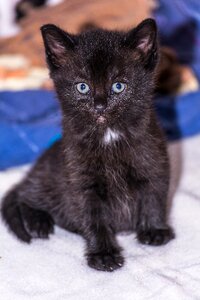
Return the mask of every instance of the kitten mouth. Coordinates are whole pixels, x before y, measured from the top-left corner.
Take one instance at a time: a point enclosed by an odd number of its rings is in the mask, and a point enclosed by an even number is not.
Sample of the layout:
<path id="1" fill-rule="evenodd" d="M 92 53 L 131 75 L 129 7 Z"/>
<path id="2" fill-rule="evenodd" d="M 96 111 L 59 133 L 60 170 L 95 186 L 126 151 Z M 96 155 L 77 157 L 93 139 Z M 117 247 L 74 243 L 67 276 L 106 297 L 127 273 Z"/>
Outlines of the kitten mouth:
<path id="1" fill-rule="evenodd" d="M 100 124 L 104 124 L 106 120 L 106 118 L 102 116 L 99 116 L 97 119 L 97 123 Z"/>

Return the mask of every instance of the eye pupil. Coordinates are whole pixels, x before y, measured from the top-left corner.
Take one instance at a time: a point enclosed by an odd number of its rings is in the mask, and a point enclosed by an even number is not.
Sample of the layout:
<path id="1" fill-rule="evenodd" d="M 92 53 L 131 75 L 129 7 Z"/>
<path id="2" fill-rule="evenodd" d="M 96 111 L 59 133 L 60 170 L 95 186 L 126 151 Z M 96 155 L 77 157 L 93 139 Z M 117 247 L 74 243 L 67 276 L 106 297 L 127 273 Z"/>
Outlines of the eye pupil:
<path id="1" fill-rule="evenodd" d="M 116 86 L 116 87 L 119 91 L 122 87 L 121 83 L 117 83 Z"/>
<path id="2" fill-rule="evenodd" d="M 86 86 L 83 82 L 80 87 L 82 89 L 80 90 L 85 90 Z"/>

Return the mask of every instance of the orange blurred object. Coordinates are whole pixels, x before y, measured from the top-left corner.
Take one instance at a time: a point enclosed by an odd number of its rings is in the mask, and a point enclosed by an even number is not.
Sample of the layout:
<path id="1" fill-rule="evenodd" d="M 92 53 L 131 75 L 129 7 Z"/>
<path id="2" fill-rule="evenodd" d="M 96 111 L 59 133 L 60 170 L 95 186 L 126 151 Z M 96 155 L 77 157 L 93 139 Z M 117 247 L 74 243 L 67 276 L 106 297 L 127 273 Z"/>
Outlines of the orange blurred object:
<path id="1" fill-rule="evenodd" d="M 79 32 L 82 27 L 87 23 L 94 24 L 97 26 L 109 29 L 119 29 L 124 30 L 133 27 L 143 19 L 150 16 L 153 7 L 156 2 L 152 0 L 122 0 L 114 0 L 67 0 L 55 6 L 44 7 L 36 10 L 30 10 L 27 17 L 20 23 L 22 30 L 17 36 L 8 39 L 0 40 L 0 54 L 22 54 L 29 60 L 32 65 L 45 66 L 44 54 L 42 41 L 39 28 L 44 24 L 49 23 L 53 23 L 70 32 L 75 33 Z"/>

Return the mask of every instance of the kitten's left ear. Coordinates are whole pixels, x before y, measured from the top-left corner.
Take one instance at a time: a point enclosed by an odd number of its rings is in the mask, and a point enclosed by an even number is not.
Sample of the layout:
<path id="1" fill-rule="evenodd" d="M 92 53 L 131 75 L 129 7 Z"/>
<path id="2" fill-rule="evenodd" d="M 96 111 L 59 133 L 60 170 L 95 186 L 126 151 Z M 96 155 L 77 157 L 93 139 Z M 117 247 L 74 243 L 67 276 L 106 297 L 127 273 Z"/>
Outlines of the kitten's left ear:
<path id="1" fill-rule="evenodd" d="M 152 19 L 149 18 L 140 23 L 137 27 L 130 31 L 126 36 L 125 40 L 125 44 L 134 51 L 142 54 L 146 59 L 150 59 L 152 64 L 154 60 L 156 64 L 157 58 L 157 50 L 158 46 L 157 35 L 157 29 L 156 22 Z"/>

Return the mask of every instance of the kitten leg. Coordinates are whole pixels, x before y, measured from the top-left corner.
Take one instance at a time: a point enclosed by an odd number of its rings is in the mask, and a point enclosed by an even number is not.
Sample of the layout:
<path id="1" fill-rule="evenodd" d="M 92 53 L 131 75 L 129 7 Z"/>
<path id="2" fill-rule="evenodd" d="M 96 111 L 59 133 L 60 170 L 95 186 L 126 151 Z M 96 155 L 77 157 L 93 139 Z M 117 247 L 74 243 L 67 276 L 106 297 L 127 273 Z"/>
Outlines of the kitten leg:
<path id="1" fill-rule="evenodd" d="M 148 184 L 143 188 L 142 194 L 139 200 L 139 213 L 138 222 L 136 230 L 138 240 L 143 244 L 155 245 L 156 246 L 165 244 L 175 237 L 173 231 L 166 221 L 167 217 L 167 201 L 166 196 L 168 191 L 164 189 L 163 191 L 155 190 L 154 187 L 158 185 Z"/>
<path id="2" fill-rule="evenodd" d="M 93 199 L 92 203 L 88 206 L 89 215 L 87 217 L 85 225 L 84 237 L 86 238 L 87 244 L 87 252 L 86 254 L 88 265 L 93 268 L 98 270 L 111 272 L 119 268 L 124 264 L 124 260 L 121 254 L 121 249 L 118 244 L 114 233 L 107 219 L 106 218 L 106 214 L 102 207 L 98 206 L 102 200 L 98 199 Z"/>
<path id="3" fill-rule="evenodd" d="M 90 232 L 90 236 L 87 245 L 88 246 L 86 255 L 88 263 L 89 266 L 95 269 L 103 271 L 107 271 L 111 272 L 121 267 L 122 267 L 123 263 L 124 263 L 124 259 L 121 254 L 121 249 L 118 245 L 114 236 L 115 235 L 108 234 L 108 230 L 104 227 L 103 226 L 92 232 Z"/>
<path id="4" fill-rule="evenodd" d="M 11 191 L 10 191 L 3 200 L 1 210 L 2 216 L 9 228 L 19 239 L 23 241 L 23 242 L 30 243 L 31 239 L 31 237 L 29 233 L 25 229 L 18 201 L 18 195 L 15 189 Z"/>
<path id="5" fill-rule="evenodd" d="M 25 242 L 30 243 L 31 239 L 36 237 L 41 238 L 47 238 L 49 234 L 53 232 L 53 225 L 54 223 L 50 215 L 43 211 L 31 208 L 27 205 L 25 203 L 21 203 L 18 198 L 19 198 L 18 192 L 17 188 L 8 193 L 8 195 L 3 199 L 2 208 L 2 215 L 10 230 L 15 233 L 17 237 L 21 240 Z"/>
<path id="6" fill-rule="evenodd" d="M 49 236 L 49 234 L 53 233 L 54 229 L 54 222 L 52 218 L 47 212 L 36 209 L 31 208 L 27 205 L 23 203 L 20 203 L 20 209 L 24 224 L 26 231 L 30 234 L 32 238 L 40 238 L 47 239 Z"/>

